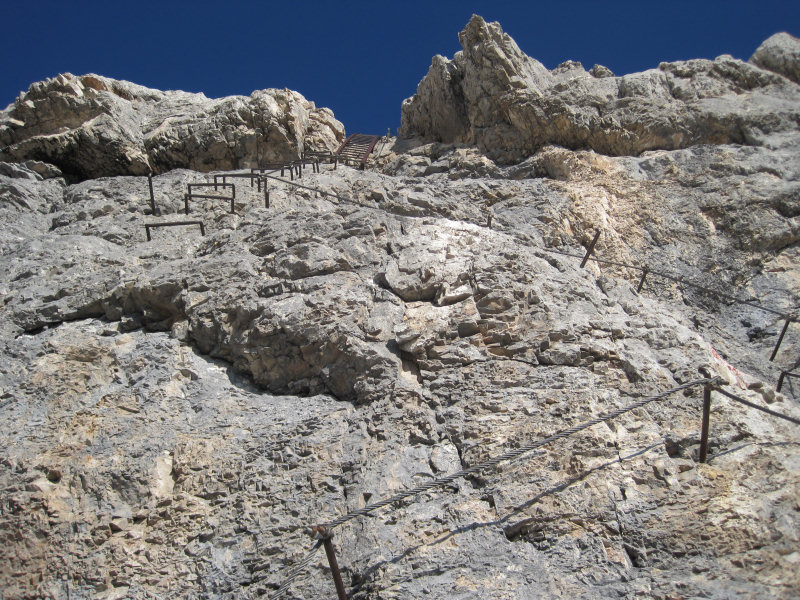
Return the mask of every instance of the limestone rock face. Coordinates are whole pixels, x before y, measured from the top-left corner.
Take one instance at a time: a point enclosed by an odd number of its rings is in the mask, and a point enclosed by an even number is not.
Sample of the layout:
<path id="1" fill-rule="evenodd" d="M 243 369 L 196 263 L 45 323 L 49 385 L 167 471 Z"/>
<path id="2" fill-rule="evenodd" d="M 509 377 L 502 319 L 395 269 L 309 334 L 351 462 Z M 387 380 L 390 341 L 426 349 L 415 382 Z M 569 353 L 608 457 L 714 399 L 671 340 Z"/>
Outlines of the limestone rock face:
<path id="1" fill-rule="evenodd" d="M 580 270 L 581 247 L 600 229 L 597 256 L 655 268 L 788 311 L 800 302 L 797 153 L 787 149 L 709 146 L 620 158 L 549 146 L 518 166 L 499 167 L 471 148 L 437 143 L 408 148 L 402 155 L 437 168 L 414 170 L 392 151 L 385 167 L 398 175 L 344 168 L 303 175 L 302 184 L 339 195 L 339 199 L 273 182 L 269 209 L 256 189 L 237 185 L 237 215 L 213 200 L 193 204 L 191 217 L 205 221 L 206 235 L 191 227 L 154 230 L 146 242 L 143 222 L 183 220 L 181 197 L 188 183 L 208 176 L 179 169 L 153 178 L 159 216 L 149 214 L 146 177 L 112 177 L 69 184 L 38 165 L 0 164 L 0 419 L 3 504 L 0 526 L 0 584 L 8 597 L 169 596 L 260 597 L 275 589 L 311 545 L 305 528 L 697 377 L 699 366 L 725 376 L 730 389 L 756 403 L 798 416 L 796 383 L 775 395 L 776 372 L 795 361 L 800 332 L 791 326 L 775 363 L 766 361 L 783 322 L 774 315 L 702 294 L 651 275 L 642 293 L 635 292 L 640 272 L 593 263 Z M 367 597 L 451 597 L 468 588 L 496 598 L 587 596 L 787 597 L 797 589 L 798 459 L 794 426 L 714 396 L 710 464 L 697 463 L 700 392 L 670 398 L 507 465 L 335 530 L 338 559 L 349 587 Z M 328 597 L 332 592 L 329 573 L 314 564 L 293 586 L 295 597 Z M 714 580 L 696 576 L 709 570 L 722 575 Z M 754 574 L 751 563 L 770 565 Z"/>
<path id="2" fill-rule="evenodd" d="M 454 63 L 439 55 L 435 55 L 428 72 L 419 85 L 418 93 L 431 101 L 425 104 L 419 103 L 412 105 L 404 102 L 403 120 L 412 120 L 421 130 L 438 132 L 438 136 L 449 141 L 460 141 L 469 139 L 468 120 L 465 110 L 466 106 L 460 82 L 462 74 Z"/>
<path id="3" fill-rule="evenodd" d="M 326 166 L 295 181 L 269 181 L 269 208 L 262 191 L 236 178 L 235 214 L 225 200 L 197 199 L 186 217 L 182 199 L 188 183 L 211 182 L 211 173 L 179 168 L 152 177 L 157 213 L 151 211 L 147 177 L 126 175 L 69 182 L 58 167 L 35 159 L 0 164 L 0 587 L 3 598 L 265 598 L 275 591 L 314 545 L 307 529 L 699 378 L 700 370 L 720 377 L 725 389 L 751 402 L 746 406 L 713 392 L 708 462 L 699 463 L 702 386 L 683 390 L 440 488 L 383 507 L 333 529 L 337 557 L 350 598 L 447 598 L 796 598 L 800 583 L 800 459 L 798 426 L 763 413 L 754 406 L 800 418 L 800 388 L 794 377 L 775 390 L 778 373 L 797 364 L 800 326 L 792 322 L 774 361 L 768 360 L 788 314 L 800 308 L 800 159 L 797 127 L 765 134 L 768 145 L 705 144 L 622 157 L 546 145 L 518 164 L 502 166 L 468 143 L 459 111 L 430 113 L 462 142 L 394 139 L 373 170 Z M 463 37 L 475 57 L 488 36 L 498 51 L 485 64 L 487 98 L 521 82 L 591 77 L 618 88 L 621 79 L 597 66 L 589 77 L 573 62 L 548 73 L 522 54 L 496 26 L 475 24 Z M 321 551 L 288 589 L 286 598 L 329 598 L 335 591 Z M 437 58 L 432 71 L 441 83 L 470 79 Z M 596 231 L 601 233 L 593 255 L 611 262 L 579 264 Z M 143 225 L 182 222 L 189 217 L 205 224 L 151 229 L 148 242 Z M 747 65 L 754 72 L 794 87 L 784 76 Z M 183 124 L 165 124 L 157 148 Z M 71 131 L 92 131 L 84 113 Z M 618 262 L 651 269 L 640 291 L 641 273 Z M 117 127 L 135 137 L 136 127 L 122 120 Z M 31 129 L 49 113 L 32 111 Z"/>
<path id="4" fill-rule="evenodd" d="M 661 64 L 655 69 L 619 77 L 597 64 L 589 73 L 577 62 L 569 61 L 550 71 L 537 61 L 525 55 L 497 23 L 488 23 L 474 15 L 459 37 L 463 49 L 450 61 L 437 56 L 415 95 L 403 102 L 400 135 L 432 141 L 474 144 L 494 160 L 503 163 L 519 162 L 548 143 L 575 149 L 590 149 L 608 155 L 638 155 L 646 150 L 683 148 L 702 143 L 767 144 L 771 135 L 794 130 L 800 114 L 800 90 L 795 83 L 798 63 L 796 40 L 785 34 L 772 37 L 758 50 L 749 64 L 724 55 L 714 60 L 701 59 Z"/>
<path id="5" fill-rule="evenodd" d="M 800 84 L 800 39 L 794 37 L 787 33 L 777 33 L 763 42 L 755 52 L 749 61 L 757 66 L 780 74 L 790 79 L 796 83 Z"/>
<path id="6" fill-rule="evenodd" d="M 317 108 L 296 91 L 272 89 L 255 91 L 251 95 L 209 99 L 203 95 L 176 91 L 160 91 L 95 75 L 76 76 L 65 74 L 33 85 L 0 114 L 0 160 L 10 161 L 39 160 L 56 165 L 72 180 L 118 175 L 142 175 L 151 170 L 157 173 L 176 168 L 190 168 L 202 171 L 256 166 L 258 159 L 267 162 L 297 158 L 304 148 L 334 149 L 344 137 L 344 128 L 329 109 Z"/>

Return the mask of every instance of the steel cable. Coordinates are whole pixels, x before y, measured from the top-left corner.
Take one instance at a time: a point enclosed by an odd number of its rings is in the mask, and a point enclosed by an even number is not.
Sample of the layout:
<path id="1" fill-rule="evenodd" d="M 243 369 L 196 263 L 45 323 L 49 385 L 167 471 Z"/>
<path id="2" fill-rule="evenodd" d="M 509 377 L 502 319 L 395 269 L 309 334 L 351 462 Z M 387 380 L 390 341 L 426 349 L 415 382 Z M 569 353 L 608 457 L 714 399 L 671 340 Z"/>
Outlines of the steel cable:
<path id="1" fill-rule="evenodd" d="M 764 306 L 752 300 L 743 300 L 721 291 L 712 289 L 684 278 L 653 270 L 646 266 L 641 266 L 590 256 L 588 260 L 613 266 L 635 269 L 645 273 L 695 288 L 710 294 L 735 303 L 749 306 L 793 321 L 798 321 L 794 315 Z M 317 188 L 300 184 L 271 175 L 264 174 L 263 176 L 296 187 L 319 193 L 325 196 L 329 196 L 344 202 L 368 208 L 370 207 L 350 198 Z M 534 250 L 566 256 L 580 260 L 585 257 L 565 251 L 552 248 L 541 247 Z"/>
<path id="2" fill-rule="evenodd" d="M 712 289 L 697 283 L 684 279 L 684 278 L 653 270 L 646 266 L 641 266 L 590 256 L 588 260 L 613 266 L 635 269 L 644 272 L 648 275 L 652 275 L 701 290 L 702 291 L 729 301 L 739 304 L 747 305 L 752 307 L 781 317 L 787 319 L 796 320 L 794 315 L 782 312 L 778 310 L 763 306 L 752 300 L 743 300 L 721 291 Z M 551 248 L 538 248 L 539 251 L 562 255 L 580 260 L 585 257 L 568 252 Z"/>
<path id="3" fill-rule="evenodd" d="M 326 197 L 329 196 L 335 198 L 340 201 L 353 204 L 364 207 L 370 208 L 370 207 L 350 198 L 333 193 L 322 189 L 300 184 L 272 175 L 266 175 L 265 173 L 264 177 L 271 179 L 296 187 L 319 193 Z"/>
<path id="4" fill-rule="evenodd" d="M 281 596 L 286 591 L 305 568 L 309 565 L 318 549 L 323 545 L 323 540 L 318 540 L 317 542 L 300 563 L 290 570 L 286 577 L 286 581 L 274 592 L 269 596 L 269 600 L 275 600 Z"/>
<path id="5" fill-rule="evenodd" d="M 663 392 L 655 396 L 645 398 L 628 406 L 620 408 L 585 422 L 563 430 L 548 437 L 510 451 L 484 462 L 440 478 L 435 479 L 417 487 L 404 491 L 384 500 L 373 503 L 339 517 L 322 526 L 330 530 L 359 516 L 366 516 L 378 509 L 435 488 L 444 486 L 460 478 L 477 473 L 505 461 L 510 460 L 541 447 L 622 415 L 679 391 L 703 384 L 708 384 L 711 380 L 701 379 L 689 382 Z M 277 600 L 308 565 L 323 542 L 319 539 L 303 560 L 288 573 L 285 581 L 268 599 Z"/>
<path id="6" fill-rule="evenodd" d="M 765 407 L 756 404 L 733 394 L 722 389 L 715 387 L 713 390 L 725 396 L 734 401 L 742 404 L 775 417 L 800 425 L 800 419 L 786 415 Z"/>
<path id="7" fill-rule="evenodd" d="M 452 483 L 457 479 L 473 475 L 506 461 L 512 460 L 522 455 L 585 430 L 593 426 L 613 419 L 677 392 L 701 385 L 711 385 L 712 389 L 735 401 L 784 420 L 800 425 L 800 420 L 756 404 L 727 392 L 719 387 L 720 378 L 711 379 L 705 378 L 692 381 L 640 400 L 630 405 L 619 408 L 531 443 L 509 451 L 479 464 L 433 480 L 411 489 L 403 491 L 388 498 L 349 512 L 327 523 L 323 527 L 330 530 L 360 516 L 367 516 L 379 509 L 436 488 L 442 487 Z M 286 582 L 270 596 L 270 600 L 275 600 L 284 592 L 311 561 L 314 554 L 323 543 L 320 539 L 305 558 L 288 573 Z"/>
<path id="8" fill-rule="evenodd" d="M 608 421 L 672 394 L 699 385 L 709 385 L 713 380 L 701 379 L 689 382 L 597 417 L 588 421 L 560 431 L 548 437 L 507 452 L 484 462 L 399 493 L 391 497 L 352 511 L 329 522 L 323 526 L 332 529 L 360 516 L 366 516 L 379 509 L 436 488 L 442 487 L 452 483 L 457 479 L 476 474 L 484 470 L 585 430 L 600 423 Z M 742 300 L 720 291 L 671 275 L 640 266 L 589 256 L 588 259 L 603 264 L 639 270 L 645 273 L 683 284 L 737 303 L 746 305 L 795 321 L 797 317 L 761 305 L 749 300 Z M 273 600 L 281 596 L 311 561 L 322 544 L 320 539 L 302 561 L 290 571 L 284 584 L 273 593 L 269 598 Z M 262 177 L 275 180 L 296 187 L 319 193 L 326 197 L 368 208 L 369 207 L 355 200 L 322 189 L 304 185 L 263 173 Z M 758 405 L 738 397 L 715 386 L 714 390 L 737 402 L 771 415 L 800 425 L 800 420 Z M 584 257 L 565 251 L 549 248 L 538 248 L 539 251 L 580 259 Z"/>
<path id="9" fill-rule="evenodd" d="M 695 386 L 708 383 L 709 379 L 701 379 L 689 382 L 663 392 L 655 396 L 645 398 L 628 406 L 620 408 L 585 422 L 563 430 L 548 437 L 515 449 L 484 462 L 440 478 L 435 479 L 416 487 L 399 493 L 391 497 L 352 511 L 329 522 L 325 526 L 331 529 L 359 516 L 365 516 L 378 509 L 435 488 L 447 485 L 460 478 L 474 474 L 501 463 L 589 428 L 595 425 L 612 419 L 672 394 Z"/>

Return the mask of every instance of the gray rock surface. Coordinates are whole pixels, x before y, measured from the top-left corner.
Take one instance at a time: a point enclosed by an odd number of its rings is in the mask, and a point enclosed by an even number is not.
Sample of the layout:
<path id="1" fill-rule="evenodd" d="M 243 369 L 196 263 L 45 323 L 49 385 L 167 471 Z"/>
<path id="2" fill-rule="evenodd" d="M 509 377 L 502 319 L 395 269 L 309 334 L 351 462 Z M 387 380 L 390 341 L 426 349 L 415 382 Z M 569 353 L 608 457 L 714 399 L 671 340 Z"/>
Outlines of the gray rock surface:
<path id="1" fill-rule="evenodd" d="M 75 76 L 67 73 L 32 85 L 0 114 L 0 160 L 18 162 L 33 159 L 56 165 L 72 180 L 121 175 L 142 175 L 152 171 L 158 173 L 177 168 L 189 168 L 201 171 L 255 167 L 259 163 L 298 159 L 304 149 L 334 149 L 344 140 L 344 128 L 329 109 L 316 107 L 299 93 L 286 89 L 257 90 L 250 95 L 211 99 L 203 95 L 177 91 L 161 91 L 96 75 Z"/>
<path id="2" fill-rule="evenodd" d="M 482 162 L 465 148 L 417 147 L 448 170 L 409 178 L 341 168 L 305 177 L 303 183 L 341 195 L 351 203 L 272 183 L 270 209 L 244 184 L 235 216 L 214 200 L 193 208 L 208 230 L 153 230 L 153 242 L 144 241 L 143 221 L 180 219 L 182 188 L 204 175 L 179 169 L 153 179 L 162 216 L 148 216 L 146 178 L 118 177 L 65 185 L 62 180 L 3 176 L 4 226 L 2 312 L 4 361 L 0 378 L 5 435 L 3 587 L 8 595 L 255 597 L 275 587 L 310 545 L 304 528 L 613 408 L 696 377 L 700 364 L 754 387 L 737 392 L 763 405 L 777 371 L 765 361 L 781 322 L 748 306 L 729 306 L 653 279 L 642 296 L 633 291 L 637 276 L 619 269 L 579 269 L 579 260 L 541 251 L 547 245 L 580 254 L 575 242 L 602 228 L 598 255 L 627 260 L 647 259 L 705 283 L 735 282 L 780 307 L 797 306 L 796 218 L 784 204 L 796 192 L 797 157 L 761 149 L 708 146 L 623 160 L 548 148 L 526 167 L 539 178 L 495 166 L 495 178 L 479 177 Z M 699 421 L 697 393 L 599 427 L 526 460 L 336 530 L 339 560 L 358 597 L 478 597 L 690 595 L 793 597 L 797 492 L 797 432 L 753 410 L 715 399 L 711 464 L 696 464 Z M 294 587 L 290 597 L 329 596 L 332 588 L 325 570 L 315 566 Z M 795 358 L 799 332 L 792 328 L 778 360 L 784 365 Z M 727 201 L 725 215 L 705 207 L 724 190 L 741 190 Z M 771 406 L 797 415 L 791 389 Z M 450 177 L 449 161 L 458 171 L 474 168 L 473 178 Z M 753 561 L 771 565 L 755 575 L 747 566 Z M 772 218 L 767 238 L 752 234 Z"/>
<path id="3" fill-rule="evenodd" d="M 236 215 L 220 200 L 195 201 L 189 218 L 204 221 L 206 236 L 195 227 L 156 228 L 147 242 L 143 223 L 181 221 L 186 183 L 210 181 L 210 174 L 178 168 L 153 177 L 157 214 L 151 214 L 146 177 L 116 176 L 69 183 L 46 163 L 0 163 L 0 589 L 4 598 L 258 598 L 276 589 L 313 544 L 307 528 L 691 380 L 704 368 L 727 381 L 726 389 L 758 405 L 800 418 L 796 379 L 776 395 L 775 380 L 798 359 L 800 327 L 791 325 L 774 363 L 767 361 L 784 321 L 779 316 L 652 275 L 638 294 L 639 271 L 594 261 L 580 269 L 584 248 L 599 229 L 596 257 L 642 265 L 788 313 L 800 307 L 800 167 L 796 129 L 767 132 L 761 145 L 709 144 L 617 157 L 547 145 L 518 164 L 504 167 L 467 143 L 395 140 L 373 169 L 306 170 L 301 183 L 326 194 L 271 181 L 269 209 L 258 190 L 237 179 Z M 352 598 L 797 598 L 800 532 L 800 434 L 796 426 L 713 394 L 709 462 L 698 463 L 701 391 L 695 387 L 476 475 L 348 522 L 334 531 L 338 560 Z M 286 593 L 288 598 L 333 597 L 330 574 L 321 551 Z M 543 73 L 502 38 L 509 64 L 533 77 Z M 578 69 L 568 62 L 557 69 L 562 76 Z"/>
<path id="4" fill-rule="evenodd" d="M 778 133 L 795 131 L 800 117 L 800 92 L 796 76 L 800 66 L 796 39 L 786 34 L 775 35 L 762 45 L 748 64 L 725 55 L 712 60 L 701 59 L 661 64 L 655 69 L 618 77 L 599 65 L 587 73 L 579 62 L 568 61 L 549 71 L 536 60 L 525 55 L 497 23 L 488 23 L 475 14 L 459 36 L 462 48 L 451 61 L 437 55 L 414 95 L 403 103 L 400 133 L 405 137 L 441 142 L 473 144 L 495 161 L 507 164 L 521 161 L 549 143 L 573 149 L 591 149 L 607 155 L 638 155 L 647 150 L 685 148 L 699 144 L 729 144 L 764 145 Z"/>
<path id="5" fill-rule="evenodd" d="M 763 42 L 750 58 L 750 62 L 760 67 L 783 75 L 796 83 L 800 84 L 800 40 L 785 32 L 775 34 Z"/>

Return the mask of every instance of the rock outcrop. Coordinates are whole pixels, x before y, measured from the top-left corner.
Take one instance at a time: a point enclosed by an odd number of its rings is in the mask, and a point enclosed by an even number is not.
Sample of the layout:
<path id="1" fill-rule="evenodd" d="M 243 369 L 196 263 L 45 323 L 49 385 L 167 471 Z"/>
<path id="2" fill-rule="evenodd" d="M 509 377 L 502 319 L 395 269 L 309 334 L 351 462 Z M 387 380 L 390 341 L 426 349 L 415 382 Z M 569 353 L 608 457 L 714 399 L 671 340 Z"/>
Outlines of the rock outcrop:
<path id="1" fill-rule="evenodd" d="M 297 159 L 304 149 L 335 149 L 344 138 L 344 128 L 329 109 L 317 107 L 295 91 L 274 89 L 258 90 L 249 95 L 210 99 L 203 95 L 176 91 L 161 91 L 96 75 L 63 75 L 33 85 L 0 114 L 0 160 L 21 162 L 32 159 L 57 165 L 69 179 L 74 180 L 120 175 L 142 175 L 151 171 L 158 173 L 177 168 L 189 168 L 200 171 L 254 167 L 259 163 Z"/>
<path id="2" fill-rule="evenodd" d="M 784 76 L 800 85 L 800 40 L 786 33 L 778 33 L 765 40 L 754 53 L 749 62 L 764 69 L 769 70 Z"/>
<path id="3" fill-rule="evenodd" d="M 475 144 L 493 160 L 506 164 L 519 162 L 549 143 L 572 149 L 591 149 L 607 155 L 638 155 L 647 150 L 684 148 L 703 143 L 761 145 L 772 135 L 796 130 L 800 115 L 800 88 L 797 84 L 798 61 L 797 40 L 785 33 L 771 38 L 760 47 L 749 63 L 726 56 L 660 64 L 656 69 L 618 77 L 598 64 L 588 73 L 579 62 L 568 61 L 549 71 L 536 60 L 525 55 L 497 23 L 488 23 L 475 15 L 459 35 L 462 48 L 451 61 L 437 55 L 414 96 L 402 104 L 401 136 L 431 141 Z"/>

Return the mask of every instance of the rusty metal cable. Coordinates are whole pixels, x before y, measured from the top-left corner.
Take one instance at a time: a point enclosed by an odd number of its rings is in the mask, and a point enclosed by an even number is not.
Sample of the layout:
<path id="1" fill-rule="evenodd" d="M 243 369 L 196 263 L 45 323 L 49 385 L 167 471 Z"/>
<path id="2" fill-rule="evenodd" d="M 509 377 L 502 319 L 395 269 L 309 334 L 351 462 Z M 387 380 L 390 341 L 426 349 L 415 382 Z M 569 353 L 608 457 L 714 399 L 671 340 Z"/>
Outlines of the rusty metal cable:
<path id="1" fill-rule="evenodd" d="M 316 553 L 323 544 L 323 540 L 318 540 L 317 542 L 303 559 L 301 562 L 289 571 L 283 584 L 269 596 L 269 600 L 274 600 L 282 596 L 300 574 L 311 562 Z"/>
<path id="2" fill-rule="evenodd" d="M 373 503 L 339 517 L 319 527 L 330 530 L 359 516 L 366 516 L 378 509 L 433 489 L 447 485 L 460 478 L 477 473 L 502 462 L 508 461 L 539 448 L 582 431 L 602 422 L 605 422 L 677 392 L 701 385 L 708 385 L 712 380 L 705 378 L 692 381 L 670 389 L 653 396 L 642 399 L 630 405 L 615 410 L 585 422 L 563 430 L 553 435 L 510 451 L 484 462 L 440 478 L 435 479 L 412 489 L 406 490 L 384 500 Z M 308 565 L 323 542 L 319 539 L 315 545 L 298 565 L 287 574 L 285 582 L 268 599 L 277 600 Z"/>
<path id="3" fill-rule="evenodd" d="M 775 417 L 800 425 L 800 419 L 787 415 L 759 405 L 740 397 L 718 387 L 713 390 L 725 396 L 734 401 L 742 404 Z"/>
<path id="4" fill-rule="evenodd" d="M 645 398 L 625 407 L 620 408 L 582 423 L 563 430 L 545 438 L 509 451 L 503 454 L 484 462 L 443 477 L 437 478 L 419 486 L 399 493 L 387 499 L 372 503 L 360 509 L 356 509 L 325 524 L 329 528 L 333 528 L 357 517 L 368 515 L 378 509 L 430 490 L 450 484 L 457 479 L 478 473 L 502 462 L 508 461 L 539 448 L 582 431 L 602 422 L 610 420 L 672 394 L 695 386 L 708 384 L 709 379 L 702 379 L 689 382 L 663 392 L 657 395 Z"/>
<path id="5" fill-rule="evenodd" d="M 322 189 L 304 185 L 293 182 L 280 177 L 264 174 L 265 178 L 271 179 L 296 187 L 319 193 L 327 197 L 333 197 L 340 201 L 353 204 L 364 207 L 371 208 L 370 207 L 350 198 L 333 193 Z"/>
<path id="6" fill-rule="evenodd" d="M 512 450 L 481 463 L 443 477 L 437 478 L 419 486 L 396 494 L 388 498 L 349 512 L 319 527 L 330 530 L 360 516 L 367 516 L 379 509 L 431 490 L 451 484 L 458 479 L 479 473 L 502 462 L 512 460 L 522 455 L 585 430 L 600 423 L 608 421 L 680 391 L 701 385 L 718 392 L 735 401 L 776 417 L 800 425 L 800 419 L 789 416 L 758 405 L 721 389 L 722 378 L 705 378 L 691 381 L 649 397 L 644 398 L 630 405 L 616 409 L 592 419 L 560 431 L 550 436 Z M 310 562 L 313 555 L 323 543 L 319 540 L 302 562 L 291 570 L 284 584 L 270 596 L 270 600 L 278 598 L 291 584 L 298 575 Z"/>
<path id="7" fill-rule="evenodd" d="M 796 320 L 794 315 L 764 306 L 752 300 L 743 300 L 724 292 L 710 288 L 701 284 L 690 281 L 682 277 L 673 275 L 656 270 L 652 270 L 646 266 L 635 265 L 596 257 L 590 255 L 587 260 L 594 261 L 602 264 L 633 269 L 637 270 L 681 284 L 693 287 L 709 294 L 714 295 L 729 301 L 739 304 L 747 305 L 760 310 L 779 316 L 784 319 Z M 585 257 L 565 251 L 552 248 L 540 248 L 541 251 L 561 255 L 580 260 L 584 259 Z"/>
<path id="8" fill-rule="evenodd" d="M 651 269 L 647 266 L 635 265 L 591 256 L 585 257 L 565 251 L 552 248 L 542 247 L 540 251 L 561 255 L 580 260 L 585 259 L 608 265 L 633 269 L 687 286 L 693 287 L 707 293 L 738 304 L 747 305 L 792 321 L 798 321 L 795 315 L 764 306 L 752 300 L 743 300 L 724 292 L 710 288 L 701 284 L 687 280 L 682 277 Z M 286 184 L 322 194 L 323 196 L 335 198 L 340 201 L 364 207 L 371 208 L 353 199 L 317 188 L 300 184 L 272 175 L 263 174 L 263 176 Z"/>
<path id="9" fill-rule="evenodd" d="M 489 468 L 585 430 L 600 423 L 608 421 L 675 393 L 700 385 L 713 385 L 712 380 L 706 378 L 689 382 L 584 422 L 537 441 L 512 450 L 484 462 L 401 492 L 391 497 L 352 511 L 321 526 L 330 530 L 360 516 L 367 516 L 379 509 L 437 488 L 452 484 L 455 480 L 479 473 Z M 789 320 L 796 321 L 798 317 L 759 304 L 751 300 L 743 300 L 721 291 L 670 274 L 652 270 L 648 267 L 636 265 L 589 256 L 584 257 L 568 252 L 551 248 L 539 248 L 538 250 L 577 259 L 590 260 L 603 264 L 633 269 L 698 289 L 702 291 L 736 303 L 745 305 L 774 314 Z M 303 560 L 288 573 L 286 580 L 269 598 L 273 600 L 279 598 L 310 563 L 315 553 L 323 544 L 319 539 Z M 776 417 L 800 425 L 800 420 L 758 405 L 734 395 L 714 384 L 713 389 L 735 401 Z M 368 207 L 350 198 L 264 173 L 262 177 L 314 192 L 345 202 Z"/>

